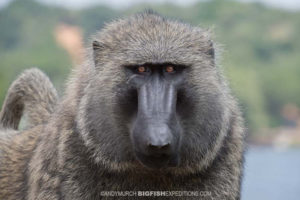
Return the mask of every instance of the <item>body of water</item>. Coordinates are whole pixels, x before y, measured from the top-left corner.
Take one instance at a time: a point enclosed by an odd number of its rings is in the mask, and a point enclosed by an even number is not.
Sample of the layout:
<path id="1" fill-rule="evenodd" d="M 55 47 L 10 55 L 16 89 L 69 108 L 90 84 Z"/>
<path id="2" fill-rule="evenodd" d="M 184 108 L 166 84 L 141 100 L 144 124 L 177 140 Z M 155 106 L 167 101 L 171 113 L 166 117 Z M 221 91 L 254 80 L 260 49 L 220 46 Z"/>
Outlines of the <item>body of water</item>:
<path id="1" fill-rule="evenodd" d="M 244 173 L 244 177 L 242 187 L 242 200 L 300 200 L 300 148 L 295 148 L 285 149 L 279 150 L 274 148 L 258 147 L 251 147 L 246 154 L 245 168 Z"/>

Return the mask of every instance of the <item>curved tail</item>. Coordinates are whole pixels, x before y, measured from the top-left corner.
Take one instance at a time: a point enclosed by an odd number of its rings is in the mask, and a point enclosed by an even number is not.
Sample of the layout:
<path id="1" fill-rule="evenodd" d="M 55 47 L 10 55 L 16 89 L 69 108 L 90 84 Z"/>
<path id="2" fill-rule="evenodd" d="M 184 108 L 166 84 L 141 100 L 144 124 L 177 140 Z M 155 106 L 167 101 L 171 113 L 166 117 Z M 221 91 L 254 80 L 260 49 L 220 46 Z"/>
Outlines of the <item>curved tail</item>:
<path id="1" fill-rule="evenodd" d="M 13 82 L 8 91 L 0 113 L 0 127 L 5 128 L 11 128 L 17 130 L 22 116 L 24 111 L 25 111 L 27 115 L 27 119 L 29 126 L 35 126 L 39 124 L 47 122 L 50 115 L 54 110 L 58 100 L 57 92 L 53 85 L 47 76 L 42 72 L 39 69 L 33 68 L 24 71 L 17 79 Z"/>

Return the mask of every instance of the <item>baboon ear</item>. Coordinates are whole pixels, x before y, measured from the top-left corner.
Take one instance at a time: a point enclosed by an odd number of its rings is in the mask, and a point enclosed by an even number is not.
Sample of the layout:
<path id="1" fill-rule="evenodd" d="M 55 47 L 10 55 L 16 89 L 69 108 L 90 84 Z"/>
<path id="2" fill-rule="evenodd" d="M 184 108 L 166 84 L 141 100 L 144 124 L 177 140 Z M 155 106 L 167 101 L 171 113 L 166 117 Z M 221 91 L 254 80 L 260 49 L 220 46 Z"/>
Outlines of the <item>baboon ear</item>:
<path id="1" fill-rule="evenodd" d="M 99 60 L 99 56 L 102 51 L 104 48 L 104 44 L 100 43 L 100 42 L 95 40 L 95 42 L 94 40 L 92 44 L 93 52 L 93 56 L 95 64 L 95 66 L 98 64 Z"/>
<path id="2" fill-rule="evenodd" d="M 210 40 L 208 46 L 207 54 L 213 58 L 214 60 L 215 56 L 215 50 L 214 46 L 213 41 Z"/>

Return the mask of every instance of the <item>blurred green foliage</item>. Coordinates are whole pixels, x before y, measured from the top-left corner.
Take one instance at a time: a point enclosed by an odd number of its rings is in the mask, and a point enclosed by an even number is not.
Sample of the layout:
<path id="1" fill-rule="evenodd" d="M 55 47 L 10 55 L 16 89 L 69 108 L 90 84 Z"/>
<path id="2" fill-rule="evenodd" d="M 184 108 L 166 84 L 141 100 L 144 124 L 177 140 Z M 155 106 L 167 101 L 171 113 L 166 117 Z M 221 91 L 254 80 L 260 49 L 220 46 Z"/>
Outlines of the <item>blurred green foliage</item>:
<path id="1" fill-rule="evenodd" d="M 249 130 L 254 132 L 262 128 L 278 126 L 283 123 L 279 110 L 287 103 L 293 103 L 300 106 L 300 36 L 300 12 L 290 12 L 282 10 L 269 8 L 257 3 L 240 3 L 229 0 L 215 0 L 200 2 L 190 6 L 180 7 L 169 3 L 153 5 L 147 4 L 136 5 L 126 9 L 118 10 L 103 6 L 97 6 L 77 11 L 63 9 L 59 7 L 51 7 L 40 4 L 32 0 L 16 0 L 0 11 L 0 105 L 2 103 L 9 85 L 23 69 L 36 66 L 45 71 L 55 83 L 58 88 L 62 88 L 63 84 L 72 65 L 67 53 L 55 43 L 53 31 L 56 25 L 62 22 L 82 27 L 86 40 L 106 23 L 120 16 L 125 16 L 147 8 L 151 8 L 160 13 L 167 16 L 182 19 L 194 25 L 200 25 L 205 28 L 213 28 L 216 41 L 221 44 L 223 50 L 220 62 L 233 90 L 239 100 L 243 110 Z"/>

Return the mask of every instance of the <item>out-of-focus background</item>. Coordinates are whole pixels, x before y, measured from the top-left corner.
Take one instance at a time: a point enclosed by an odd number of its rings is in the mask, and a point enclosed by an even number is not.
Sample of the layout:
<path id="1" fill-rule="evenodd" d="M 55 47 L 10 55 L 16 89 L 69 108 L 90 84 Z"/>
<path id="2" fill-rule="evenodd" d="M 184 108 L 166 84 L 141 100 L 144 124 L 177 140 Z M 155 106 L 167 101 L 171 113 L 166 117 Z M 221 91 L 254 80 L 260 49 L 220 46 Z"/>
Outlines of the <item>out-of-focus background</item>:
<path id="1" fill-rule="evenodd" d="M 33 66 L 38 67 L 47 73 L 54 82 L 56 87 L 62 92 L 63 85 L 71 69 L 82 62 L 84 49 L 91 46 L 88 42 L 91 36 L 108 22 L 120 16 L 126 16 L 146 8 L 151 8 L 164 15 L 181 19 L 194 25 L 199 25 L 205 28 L 212 28 L 215 35 L 215 41 L 222 44 L 223 52 L 221 63 L 225 74 L 228 78 L 234 93 L 238 98 L 246 120 L 249 148 L 246 154 L 245 174 L 243 183 L 242 200 L 286 199 L 295 200 L 300 198 L 300 28 L 300 1 L 296 0 L 197 0 L 157 0 L 153 1 L 125 0 L 35 0 L 0 0 L 0 105 L 2 105 L 6 92 L 10 84 L 22 70 Z"/>

